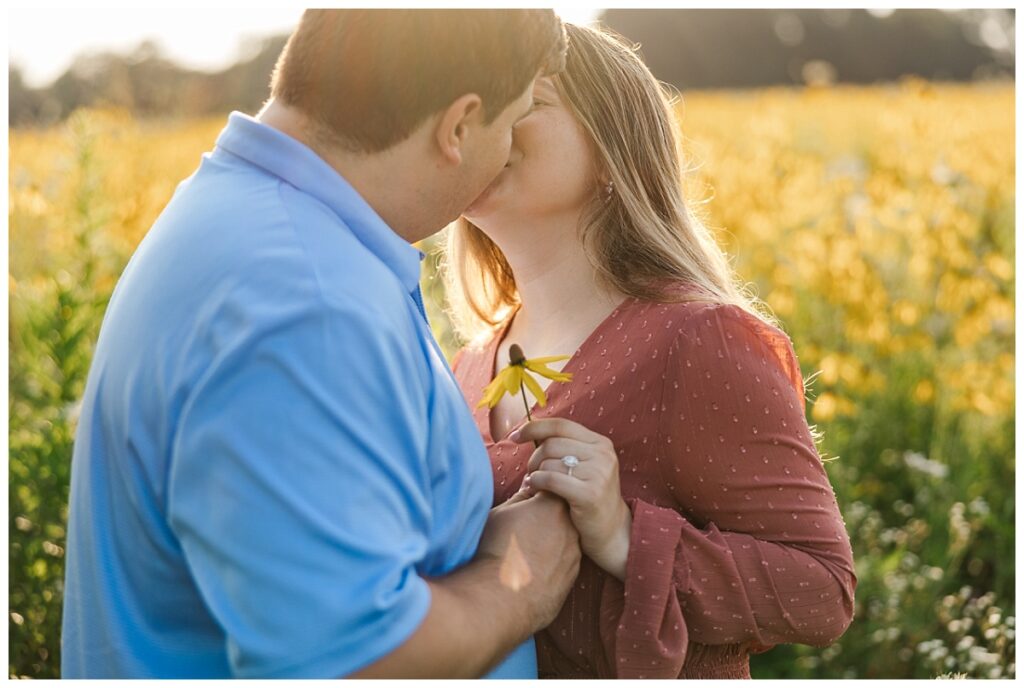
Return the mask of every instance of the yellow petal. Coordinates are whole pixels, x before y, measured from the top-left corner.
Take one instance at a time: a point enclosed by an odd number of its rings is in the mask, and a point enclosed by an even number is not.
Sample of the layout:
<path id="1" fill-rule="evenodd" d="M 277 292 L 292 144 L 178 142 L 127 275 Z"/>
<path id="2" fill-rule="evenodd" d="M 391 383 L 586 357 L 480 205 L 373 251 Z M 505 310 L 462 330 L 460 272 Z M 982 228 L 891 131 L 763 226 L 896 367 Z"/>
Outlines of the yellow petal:
<path id="1" fill-rule="evenodd" d="M 521 366 L 511 365 L 501 373 L 506 376 L 504 380 L 504 385 L 507 392 L 512 395 L 517 394 L 520 390 L 520 384 L 523 374 L 523 370 Z"/>
<path id="2" fill-rule="evenodd" d="M 531 364 L 541 364 L 541 365 L 558 361 L 565 360 L 569 359 L 571 357 L 566 355 L 564 356 L 553 356 L 530 359 L 526 361 L 527 365 Z"/>
<path id="3" fill-rule="evenodd" d="M 527 373 L 524 373 L 523 380 L 528 388 L 535 397 L 540 406 L 542 407 L 546 406 L 546 396 L 544 391 L 533 377 Z"/>
<path id="4" fill-rule="evenodd" d="M 501 371 L 486 387 L 486 391 L 491 391 L 492 393 L 495 388 L 500 388 L 504 386 L 504 381 L 505 371 Z"/>
<path id="5" fill-rule="evenodd" d="M 484 393 L 481 398 L 476 408 L 480 408 L 486 405 L 493 408 L 496 402 L 493 399 L 494 395 L 494 391 L 488 385 L 488 388 L 485 388 Z"/>
<path id="6" fill-rule="evenodd" d="M 505 391 L 505 379 L 507 370 L 503 370 L 484 389 L 482 398 L 477 407 L 478 408 L 487 405 L 492 408 L 499 402 Z"/>
<path id="7" fill-rule="evenodd" d="M 524 364 L 528 369 L 546 378 L 561 382 L 571 381 L 572 377 L 572 373 L 565 373 L 554 370 L 533 360 L 529 360 Z"/>

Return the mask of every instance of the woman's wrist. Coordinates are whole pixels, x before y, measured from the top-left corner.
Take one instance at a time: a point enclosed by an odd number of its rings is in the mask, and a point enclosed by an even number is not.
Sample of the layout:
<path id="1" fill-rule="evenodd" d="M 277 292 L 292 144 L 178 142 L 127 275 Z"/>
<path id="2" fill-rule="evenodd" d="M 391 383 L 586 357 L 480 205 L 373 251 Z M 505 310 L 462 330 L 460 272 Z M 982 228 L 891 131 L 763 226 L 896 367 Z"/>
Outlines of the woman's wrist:
<path id="1" fill-rule="evenodd" d="M 588 556 L 601 568 L 616 577 L 619 581 L 624 581 L 626 576 L 626 567 L 631 539 L 632 519 L 631 511 L 623 500 L 620 504 L 620 514 L 617 518 L 618 524 L 612 536 L 593 552 L 587 552 Z"/>

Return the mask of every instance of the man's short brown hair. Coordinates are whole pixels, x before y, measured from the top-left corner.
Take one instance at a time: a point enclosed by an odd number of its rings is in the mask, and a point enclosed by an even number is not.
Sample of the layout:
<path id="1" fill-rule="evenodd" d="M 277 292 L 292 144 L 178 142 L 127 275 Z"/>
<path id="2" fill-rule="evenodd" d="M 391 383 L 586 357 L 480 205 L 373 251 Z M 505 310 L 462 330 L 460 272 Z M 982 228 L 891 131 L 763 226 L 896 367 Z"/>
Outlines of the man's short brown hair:
<path id="1" fill-rule="evenodd" d="M 450 9 L 446 10 L 360 9 L 307 9 L 278 60 L 270 87 L 273 97 L 301 111 L 335 141 L 354 151 L 373 152 L 384 150 L 408 137 L 422 122 L 468 92 L 478 94 L 483 101 L 485 122 L 489 123 L 525 90 L 537 73 L 554 74 L 564 67 L 566 43 L 564 27 L 551 9 Z"/>

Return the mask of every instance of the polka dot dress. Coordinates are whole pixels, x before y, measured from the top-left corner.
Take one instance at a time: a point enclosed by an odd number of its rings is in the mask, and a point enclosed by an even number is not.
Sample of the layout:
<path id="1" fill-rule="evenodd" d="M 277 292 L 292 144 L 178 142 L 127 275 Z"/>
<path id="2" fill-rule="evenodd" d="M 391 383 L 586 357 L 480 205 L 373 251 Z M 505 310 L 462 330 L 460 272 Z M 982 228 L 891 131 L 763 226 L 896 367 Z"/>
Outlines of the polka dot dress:
<path id="1" fill-rule="evenodd" d="M 737 307 L 705 302 L 662 304 L 629 299 L 596 328 L 562 369 L 575 375 L 570 383 L 550 383 L 546 408 L 534 407 L 534 417 L 565 417 L 612 439 L 618 453 L 622 494 L 634 516 L 625 581 L 620 581 L 585 558 L 577 581 L 557 619 L 536 637 L 541 678 L 749 678 L 749 655 L 783 642 L 826 646 L 838 638 L 851 622 L 856 581 L 851 546 L 831 485 L 817 453 L 805 417 L 801 372 L 788 336 Z M 495 478 L 495 504 L 505 502 L 521 485 L 530 449 L 490 437 L 489 408 L 475 409 L 490 378 L 507 322 L 483 347 L 459 351 L 452 366 L 489 451 Z"/>

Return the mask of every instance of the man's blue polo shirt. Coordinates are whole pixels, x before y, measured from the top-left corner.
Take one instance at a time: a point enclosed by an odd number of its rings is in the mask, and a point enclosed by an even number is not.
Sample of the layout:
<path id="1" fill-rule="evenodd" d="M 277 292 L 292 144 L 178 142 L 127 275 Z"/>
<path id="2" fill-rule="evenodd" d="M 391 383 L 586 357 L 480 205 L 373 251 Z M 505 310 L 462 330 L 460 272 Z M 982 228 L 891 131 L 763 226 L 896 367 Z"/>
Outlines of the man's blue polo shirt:
<path id="1" fill-rule="evenodd" d="M 73 456 L 62 645 L 63 677 L 331 677 L 347 675 L 398 648 L 423 621 L 431 601 L 425 578 L 447 574 L 473 558 L 493 496 L 489 461 L 464 400 L 426 322 L 418 287 L 421 253 L 394 233 L 350 185 L 307 146 L 245 115 L 233 112 L 214 150 L 181 186 L 127 265 L 107 309 L 90 371 Z M 493 675 L 536 677 L 534 646 L 529 640 Z"/>

